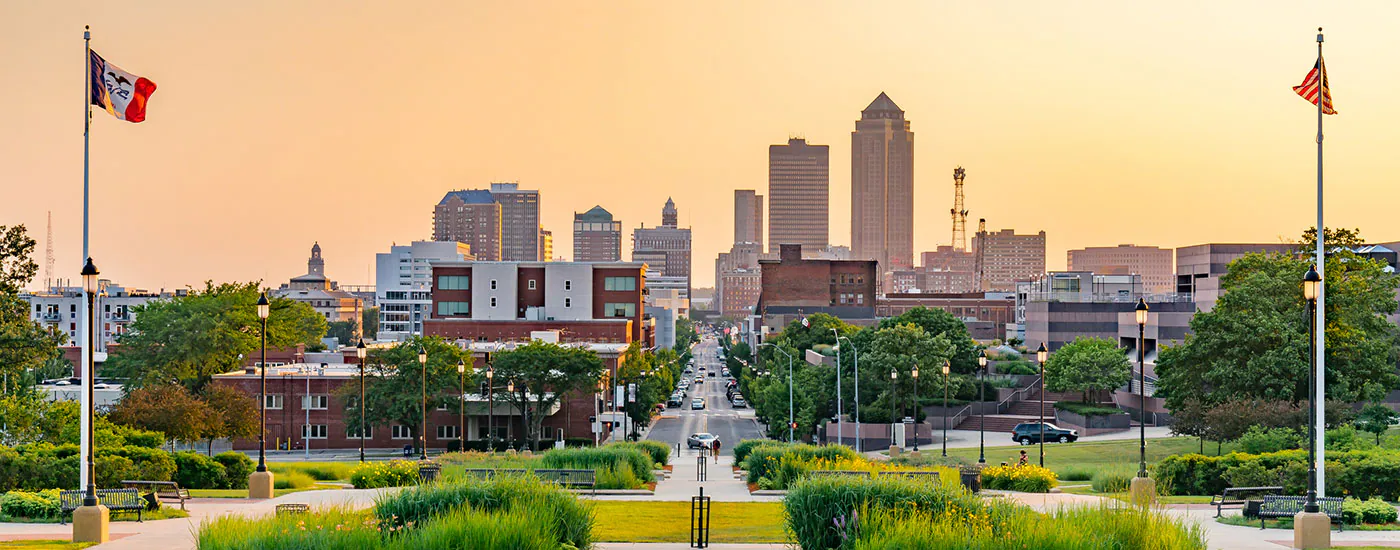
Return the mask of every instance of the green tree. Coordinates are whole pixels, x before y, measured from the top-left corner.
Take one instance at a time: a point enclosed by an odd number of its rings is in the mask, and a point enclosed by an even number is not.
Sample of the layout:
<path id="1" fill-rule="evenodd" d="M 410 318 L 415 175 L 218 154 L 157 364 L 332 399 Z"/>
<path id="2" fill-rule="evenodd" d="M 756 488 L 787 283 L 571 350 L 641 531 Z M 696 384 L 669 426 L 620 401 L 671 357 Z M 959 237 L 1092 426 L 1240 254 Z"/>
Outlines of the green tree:
<path id="1" fill-rule="evenodd" d="M 394 423 L 409 427 L 413 434 L 416 450 L 423 443 L 422 436 L 427 429 L 422 424 L 424 392 L 426 387 L 427 408 L 430 412 L 443 403 L 456 412 L 463 403 L 456 397 L 459 381 L 457 366 L 460 361 L 470 368 L 474 365 L 474 358 L 470 353 L 439 337 L 415 337 L 387 349 L 371 349 L 366 360 L 365 401 L 365 420 L 371 427 Z M 356 432 L 360 427 L 360 411 L 358 407 L 359 383 L 343 384 L 337 394 L 344 406 L 346 428 Z M 418 359 L 419 349 L 426 351 L 426 368 Z"/>
<path id="2" fill-rule="evenodd" d="M 679 354 L 689 351 L 691 345 L 698 341 L 698 334 L 695 327 L 695 322 L 687 317 L 677 318 L 675 330 L 676 334 L 676 341 L 674 347 L 675 351 Z"/>
<path id="3" fill-rule="evenodd" d="M 37 271 L 37 264 L 31 259 L 37 242 L 28 236 L 23 224 L 9 227 L 0 224 L 0 294 L 15 294 L 31 281 Z"/>
<path id="4" fill-rule="evenodd" d="M 178 381 L 197 391 L 209 381 L 212 375 L 236 370 L 242 366 L 241 356 L 254 354 L 260 346 L 260 325 L 255 306 L 260 293 L 257 283 L 207 283 L 205 288 L 182 297 L 152 301 L 135 309 L 136 319 L 118 339 L 120 347 L 113 352 L 108 365 L 118 376 L 127 378 L 129 388 Z M 268 347 L 288 347 L 316 342 L 326 333 L 326 321 L 308 305 L 285 298 L 270 296 L 267 342 Z"/>
<path id="5" fill-rule="evenodd" d="M 11 293 L 0 293 L 0 373 L 8 377 L 9 386 L 3 389 L 10 392 L 32 380 L 35 374 L 56 358 L 61 358 L 58 347 L 67 340 L 65 332 L 51 332 L 30 319 L 28 303 Z"/>
<path id="6" fill-rule="evenodd" d="M 542 421 L 566 395 L 576 392 L 592 392 L 605 371 L 603 362 L 592 350 L 533 341 L 525 345 L 496 354 L 493 359 L 497 388 L 505 381 L 514 381 L 514 391 L 504 393 L 503 397 L 526 415 L 527 425 L 526 438 L 531 449 L 538 449 Z"/>
<path id="7" fill-rule="evenodd" d="M 40 442 L 62 442 L 65 427 L 70 425 L 76 428 L 78 424 L 79 403 L 72 401 L 49 401 L 47 393 L 26 387 L 13 389 L 0 397 L 0 441 L 0 445 L 12 446 Z"/>
<path id="8" fill-rule="evenodd" d="M 889 326 L 875 330 L 868 347 L 862 349 L 860 365 L 862 387 L 862 404 L 869 414 L 862 413 L 862 421 L 872 420 L 889 413 L 892 400 L 896 406 L 895 414 L 898 419 L 909 414 L 906 404 L 918 404 L 913 395 L 916 387 L 912 372 L 915 366 L 921 367 L 918 385 L 923 387 L 917 394 L 932 398 L 935 384 L 941 389 L 941 377 L 936 380 L 935 373 L 940 375 L 943 362 L 950 359 L 956 350 L 947 333 L 932 335 L 919 325 L 909 323 Z M 915 406 L 915 417 L 920 408 Z M 866 399 L 867 393 L 875 399 Z M 897 377 L 890 377 L 893 371 Z"/>
<path id="9" fill-rule="evenodd" d="M 887 318 L 880 321 L 879 328 L 883 329 L 908 324 L 919 326 L 930 336 L 944 335 L 953 348 L 949 358 L 952 372 L 965 374 L 975 372 L 978 365 L 977 360 L 980 347 L 971 337 L 964 323 L 946 311 L 939 309 L 932 309 L 921 306 L 907 311 L 897 317 Z"/>
<path id="10" fill-rule="evenodd" d="M 213 440 L 223 438 L 249 438 L 256 437 L 260 426 L 258 409 L 256 399 L 230 386 L 219 384 L 210 384 L 204 389 L 201 399 L 209 409 L 208 422 L 203 436 L 208 442 L 208 455 L 213 456 Z"/>
<path id="11" fill-rule="evenodd" d="M 1192 334 L 1182 344 L 1164 349 L 1157 360 L 1158 392 L 1172 411 L 1182 407 L 1186 398 L 1199 398 L 1206 406 L 1238 399 L 1284 400 L 1294 404 L 1307 399 L 1309 363 L 1308 318 L 1300 284 L 1311 260 L 1287 254 L 1248 254 L 1232 262 L 1221 280 L 1222 295 L 1212 311 L 1195 314 L 1190 323 Z M 1396 374 L 1397 328 L 1385 318 L 1396 311 L 1395 289 L 1398 279 L 1382 262 L 1359 257 L 1346 250 L 1338 250 L 1327 256 L 1325 288 L 1326 302 L 1326 387 L 1328 399 L 1353 402 L 1378 399 L 1400 382 Z"/>
<path id="12" fill-rule="evenodd" d="M 114 424 L 161 432 L 172 440 L 190 443 L 202 440 L 215 420 L 213 412 L 208 405 L 183 386 L 171 383 L 145 386 L 132 389 L 111 410 L 108 417 Z"/>
<path id="13" fill-rule="evenodd" d="M 363 335 L 366 340 L 372 341 L 377 339 L 377 334 L 379 326 L 379 307 L 368 307 L 363 310 L 361 323 L 364 328 Z"/>
<path id="14" fill-rule="evenodd" d="M 1381 403 L 1371 403 L 1362 408 L 1357 417 L 1356 425 L 1360 430 L 1374 434 L 1378 446 L 1382 436 L 1397 418 L 1396 412 Z"/>
<path id="15" fill-rule="evenodd" d="M 1338 247 L 1353 249 L 1363 246 L 1365 243 L 1361 236 L 1359 229 L 1333 228 L 1325 228 L 1324 233 L 1324 245 L 1331 250 Z M 1306 230 L 1303 234 L 1299 244 L 1298 250 L 1305 255 L 1315 253 L 1316 245 L 1316 228 L 1312 227 Z"/>
<path id="16" fill-rule="evenodd" d="M 1071 391 L 1083 392 L 1083 402 L 1090 402 L 1095 392 L 1111 391 L 1126 384 L 1131 377 L 1132 367 L 1123 350 L 1109 340 L 1090 337 L 1078 337 L 1051 355 L 1045 365 L 1045 386 L 1048 391 L 1064 392 Z"/>
<path id="17" fill-rule="evenodd" d="M 337 338 L 339 343 L 343 345 L 353 345 L 359 341 L 357 333 L 359 328 L 353 320 L 345 321 L 333 321 L 327 323 L 327 329 L 325 337 L 330 338 Z"/>
<path id="18" fill-rule="evenodd" d="M 664 349 L 655 354 L 645 349 L 640 342 L 633 342 L 624 353 L 617 375 L 620 381 L 625 384 L 636 384 L 636 401 L 627 401 L 624 409 L 633 425 L 634 433 L 650 424 L 655 406 L 666 400 L 675 387 L 680 371 L 674 350 Z"/>

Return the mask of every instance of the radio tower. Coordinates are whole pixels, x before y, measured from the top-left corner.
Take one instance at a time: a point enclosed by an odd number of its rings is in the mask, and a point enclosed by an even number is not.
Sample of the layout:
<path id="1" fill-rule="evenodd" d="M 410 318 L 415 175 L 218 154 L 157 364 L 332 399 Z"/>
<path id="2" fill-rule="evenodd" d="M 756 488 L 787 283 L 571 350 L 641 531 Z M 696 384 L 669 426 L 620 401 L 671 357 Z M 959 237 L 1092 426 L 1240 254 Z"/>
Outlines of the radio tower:
<path id="1" fill-rule="evenodd" d="M 53 242 L 52 219 L 51 210 L 47 214 L 47 226 L 46 245 L 45 268 L 44 276 L 45 284 L 45 290 L 51 289 L 54 283 L 53 279 L 54 259 Z"/>
<path id="2" fill-rule="evenodd" d="M 955 181 L 955 201 L 953 207 L 950 211 L 953 223 L 952 234 L 952 245 L 955 251 L 966 252 L 966 217 L 968 213 L 964 205 L 963 183 L 965 176 L 965 170 L 960 166 L 955 168 L 953 177 Z"/>

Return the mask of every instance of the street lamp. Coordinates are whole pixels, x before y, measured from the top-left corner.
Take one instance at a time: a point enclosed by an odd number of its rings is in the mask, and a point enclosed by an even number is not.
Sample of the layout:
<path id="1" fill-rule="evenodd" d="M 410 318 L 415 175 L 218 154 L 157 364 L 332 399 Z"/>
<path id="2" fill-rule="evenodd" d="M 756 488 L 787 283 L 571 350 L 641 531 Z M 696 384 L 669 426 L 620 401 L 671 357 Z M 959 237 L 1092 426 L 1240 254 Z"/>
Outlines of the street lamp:
<path id="1" fill-rule="evenodd" d="M 420 461 L 427 461 L 426 448 L 428 443 L 426 413 L 427 408 L 426 391 L 427 367 L 426 369 L 427 354 L 426 350 L 420 344 L 418 348 L 417 358 L 422 368 L 421 401 L 421 436 Z"/>
<path id="2" fill-rule="evenodd" d="M 914 452 L 918 452 L 918 433 L 920 424 L 918 417 L 921 407 L 918 401 L 917 387 L 919 374 L 918 365 L 914 364 L 911 374 L 913 381 L 913 401 L 915 405 L 914 420 Z"/>
<path id="3" fill-rule="evenodd" d="M 1048 354 L 1048 350 L 1044 342 L 1041 343 L 1035 354 L 1040 368 L 1040 405 L 1039 409 L 1040 421 L 1040 434 L 1039 438 L 1040 458 L 1040 466 L 1044 467 L 1044 442 L 1045 425 L 1044 412 L 1046 385 L 1045 384 L 1045 371 L 1044 367 Z"/>
<path id="4" fill-rule="evenodd" d="M 896 369 L 892 367 L 890 374 L 891 382 L 891 394 L 890 398 L 891 406 L 891 446 L 894 446 L 895 434 L 895 425 L 896 421 L 895 414 L 895 403 L 897 399 L 897 382 L 898 374 Z"/>
<path id="5" fill-rule="evenodd" d="M 488 361 L 487 365 L 486 374 L 488 381 L 488 452 L 494 452 L 494 382 L 493 378 L 494 374 L 494 370 L 493 363 Z"/>
<path id="6" fill-rule="evenodd" d="M 259 297 L 256 306 L 256 310 L 261 326 L 260 338 L 261 342 L 261 361 L 259 366 L 260 382 L 261 406 L 259 440 L 259 461 L 256 471 L 261 472 L 267 472 L 265 460 L 266 406 L 266 383 L 265 370 L 267 365 L 266 350 L 267 323 L 270 315 L 270 304 L 264 291 Z"/>
<path id="7" fill-rule="evenodd" d="M 86 299 L 86 308 L 87 347 L 85 353 L 84 377 L 86 378 L 87 405 L 83 412 L 87 425 L 87 452 L 86 457 L 87 486 L 82 502 L 82 506 L 73 512 L 73 541 L 78 542 L 106 542 L 109 538 L 108 534 L 110 515 L 108 508 L 102 505 L 97 497 L 95 479 L 94 449 L 95 445 L 93 423 L 95 372 L 94 349 L 95 316 L 94 301 L 98 286 L 98 271 L 89 256 L 81 271 Z"/>
<path id="8" fill-rule="evenodd" d="M 1305 274 L 1303 281 L 1304 296 L 1307 301 L 1309 325 L 1309 372 L 1308 377 L 1309 409 L 1309 460 L 1308 489 L 1306 494 L 1305 513 L 1318 513 L 1320 509 L 1317 503 L 1316 434 L 1316 410 L 1313 402 L 1316 397 L 1315 381 L 1316 359 L 1316 333 L 1317 329 L 1315 312 L 1318 298 L 1321 292 L 1322 280 L 1321 276 L 1312 265 Z"/>
<path id="9" fill-rule="evenodd" d="M 789 442 L 794 442 L 794 432 L 795 426 L 793 390 L 793 356 L 776 345 L 769 343 L 761 343 L 758 347 L 769 346 L 782 353 L 789 359 L 788 379 L 789 385 L 789 420 L 788 424 L 789 430 Z"/>
<path id="10" fill-rule="evenodd" d="M 978 364 L 978 375 L 979 399 L 978 408 L 980 420 L 979 433 L 979 464 L 985 464 L 985 412 L 984 408 L 985 392 L 984 376 L 988 363 L 988 359 L 984 349 L 979 351 Z"/>
<path id="11" fill-rule="evenodd" d="M 1145 396 L 1145 369 L 1144 365 L 1145 351 L 1145 325 L 1148 319 L 1148 307 L 1144 299 L 1140 298 L 1135 308 L 1135 319 L 1139 329 L 1138 348 L 1139 388 L 1140 411 L 1139 415 L 1140 433 L 1140 466 L 1137 477 L 1147 479 L 1145 435 L 1146 407 Z"/>
<path id="12" fill-rule="evenodd" d="M 459 451 L 465 452 L 465 415 L 464 411 L 465 407 L 464 379 L 466 368 L 464 361 L 460 359 L 457 368 L 459 376 Z"/>
<path id="13" fill-rule="evenodd" d="M 942 405 L 943 417 L 943 433 L 942 454 L 943 458 L 947 456 L 947 427 L 948 421 L 947 417 L 948 385 L 948 377 L 950 373 L 950 365 L 949 361 L 945 359 L 942 366 L 944 393 L 944 401 Z"/>
<path id="14" fill-rule="evenodd" d="M 838 337 L 838 344 L 840 339 L 845 339 L 847 343 L 851 348 L 853 353 L 854 387 L 854 400 L 853 409 L 854 421 L 857 427 L 857 436 L 855 439 L 855 448 L 858 453 L 862 452 L 862 441 L 859 435 L 861 424 L 860 418 L 859 367 L 859 351 L 849 337 Z"/>
<path id="15" fill-rule="evenodd" d="M 840 341 L 841 337 L 837 328 L 831 328 L 835 339 L 833 350 L 836 354 L 836 361 L 837 405 L 836 418 L 838 430 L 838 443 L 844 444 L 844 416 L 843 412 L 844 402 L 842 395 L 842 390 L 841 375 L 842 371 L 840 357 Z M 859 441 L 859 426 L 857 426 L 857 441 Z M 806 324 L 805 318 L 803 323 Z"/>
<path id="16" fill-rule="evenodd" d="M 514 386 L 513 380 L 509 380 L 506 390 L 513 398 Z M 512 425 L 510 420 L 508 417 L 508 438 L 509 438 Z M 511 412 L 514 412 L 514 406 L 511 402 Z"/>
<path id="17" fill-rule="evenodd" d="M 367 355 L 367 349 L 362 336 L 356 347 L 356 353 L 359 363 L 360 378 L 359 383 L 359 400 L 357 404 L 360 411 L 360 427 L 359 431 L 360 453 L 360 462 L 365 462 L 365 434 L 366 428 L 365 424 L 366 418 L 365 407 L 365 363 Z"/>

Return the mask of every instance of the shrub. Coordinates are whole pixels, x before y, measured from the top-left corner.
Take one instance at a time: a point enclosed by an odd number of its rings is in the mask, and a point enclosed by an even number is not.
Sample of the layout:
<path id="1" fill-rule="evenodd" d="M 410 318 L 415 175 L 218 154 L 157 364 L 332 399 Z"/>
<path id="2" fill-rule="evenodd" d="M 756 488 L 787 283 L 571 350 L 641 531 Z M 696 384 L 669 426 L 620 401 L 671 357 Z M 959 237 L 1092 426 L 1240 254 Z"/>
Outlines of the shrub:
<path id="1" fill-rule="evenodd" d="M 57 488 L 37 492 L 11 491 L 0 497 L 0 514 L 14 518 L 45 519 L 55 518 L 60 515 L 60 507 Z"/>
<path id="2" fill-rule="evenodd" d="M 639 489 L 644 487 L 644 483 L 638 479 L 628 464 L 620 461 L 613 466 L 595 469 L 595 487 L 599 489 Z"/>
<path id="3" fill-rule="evenodd" d="M 292 471 L 281 474 L 274 474 L 274 489 L 302 489 L 311 487 L 315 485 L 316 480 L 310 476 L 300 471 Z"/>
<path id="4" fill-rule="evenodd" d="M 765 439 L 749 439 L 747 440 L 742 440 L 733 446 L 734 464 L 741 465 L 753 449 L 762 446 L 782 446 L 788 444 L 780 441 Z"/>
<path id="5" fill-rule="evenodd" d="M 1228 467 L 1222 477 L 1227 484 L 1232 487 L 1249 487 L 1272 486 L 1279 482 L 1278 472 L 1266 469 L 1259 461 L 1248 461 L 1232 467 Z"/>
<path id="6" fill-rule="evenodd" d="M 1232 484 L 1226 474 L 1233 470 L 1236 481 L 1248 481 L 1250 476 L 1262 476 L 1270 484 L 1281 483 L 1292 494 L 1300 494 L 1306 478 L 1306 452 L 1300 449 L 1261 454 L 1233 453 L 1222 456 L 1207 456 L 1191 454 L 1169 456 L 1159 462 L 1153 473 L 1159 487 L 1169 487 L 1173 494 L 1196 495 L 1218 494 Z M 1326 466 L 1328 496 L 1352 496 L 1364 499 L 1374 496 L 1389 500 L 1400 498 L 1400 453 L 1387 450 L 1329 452 Z M 1239 468 L 1255 461 L 1259 467 Z"/>
<path id="7" fill-rule="evenodd" d="M 453 510 L 467 507 L 485 512 L 506 511 L 543 519 L 557 544 L 567 544 L 579 549 L 592 547 L 593 508 L 553 484 L 528 476 L 503 476 L 487 481 L 431 484 L 405 489 L 395 494 L 382 496 L 377 499 L 374 512 L 381 530 L 391 531 L 415 524 L 422 524 Z"/>
<path id="8" fill-rule="evenodd" d="M 1353 498 L 1348 498 L 1343 501 L 1342 514 L 1344 522 L 1348 524 L 1385 524 L 1395 522 L 1397 518 L 1397 512 L 1395 507 L 1385 502 L 1375 498 L 1364 500 Z"/>
<path id="9" fill-rule="evenodd" d="M 671 450 L 671 446 L 658 441 L 644 440 L 629 443 L 633 446 L 644 452 L 649 454 L 651 460 L 654 465 L 665 465 L 669 463 L 669 458 Z"/>
<path id="10" fill-rule="evenodd" d="M 128 479 L 152 481 L 169 481 L 174 478 L 177 468 L 176 462 L 169 453 L 161 449 L 132 445 L 118 447 L 99 447 L 96 451 L 96 456 L 112 455 L 125 457 L 133 462 L 136 471 Z"/>
<path id="11" fill-rule="evenodd" d="M 395 487 L 415 484 L 420 481 L 417 462 L 404 460 L 396 460 L 388 462 L 367 462 L 354 469 L 349 477 L 353 486 L 358 489 L 372 488 Z"/>
<path id="12" fill-rule="evenodd" d="M 246 489 L 249 475 L 253 472 L 255 465 L 252 459 L 243 453 L 228 451 L 215 456 L 214 460 L 223 466 L 225 470 L 226 487 L 232 489 Z"/>
<path id="13" fill-rule="evenodd" d="M 1251 427 L 1236 441 L 1241 451 L 1252 454 L 1270 453 L 1290 449 L 1297 449 L 1302 444 L 1297 432 L 1292 429 L 1284 427 L 1276 428 L 1267 428 L 1256 425 Z"/>
<path id="14" fill-rule="evenodd" d="M 331 462 L 287 462 L 283 463 L 272 463 L 267 466 L 276 474 L 281 474 L 285 472 L 296 471 L 304 473 L 319 481 L 336 481 L 349 479 L 357 464 L 353 463 Z"/>
<path id="15" fill-rule="evenodd" d="M 225 488 L 227 481 L 224 466 L 210 457 L 191 451 L 175 452 L 173 456 L 176 466 L 175 480 L 182 488 L 199 489 L 212 489 Z"/>
<path id="16" fill-rule="evenodd" d="M 861 513 L 855 523 L 853 543 L 842 547 L 860 550 L 947 549 L 1033 548 L 1046 550 L 1150 548 L 1164 550 L 1194 550 L 1206 548 L 1204 533 L 1198 525 L 1144 508 L 1117 506 L 1063 508 L 1048 514 L 1040 514 L 1024 506 L 1006 502 L 992 501 L 982 509 L 942 515 L 917 509 L 871 509 Z"/>
<path id="17" fill-rule="evenodd" d="M 984 506 L 979 498 L 963 490 L 950 488 L 940 484 L 931 484 L 888 476 L 874 478 L 832 477 L 807 478 L 794 485 L 783 500 L 786 513 L 787 528 L 801 548 L 816 549 L 842 548 L 842 531 L 833 528 L 834 521 L 853 522 L 852 513 L 861 516 L 877 511 L 910 508 L 925 511 L 935 518 L 945 513 L 956 514 L 982 510 Z"/>
<path id="18" fill-rule="evenodd" d="M 1339 451 L 1368 450 L 1377 447 L 1372 439 L 1364 435 L 1351 425 L 1344 425 L 1335 429 L 1327 430 L 1325 443 L 1327 451 Z"/>
<path id="19" fill-rule="evenodd" d="M 651 482 L 655 480 L 652 470 L 651 456 L 635 446 L 611 445 L 597 448 L 569 448 L 552 450 L 544 454 L 540 463 L 544 468 L 557 469 L 582 469 L 617 468 L 620 462 L 630 467 L 634 476 L 643 482 Z"/>
<path id="20" fill-rule="evenodd" d="M 128 458 L 117 455 L 105 455 L 95 458 L 96 484 L 98 488 L 121 488 L 121 481 L 136 479 L 135 474 L 137 470 L 133 462 Z"/>
<path id="21" fill-rule="evenodd" d="M 79 480 L 79 466 L 78 447 L 74 445 L 54 445 L 47 442 L 16 446 L 11 449 L 0 447 L 0 491 L 21 490 L 35 491 L 58 487 L 77 487 Z"/>
<path id="22" fill-rule="evenodd" d="M 996 363 L 996 371 L 1003 374 L 1018 375 L 1035 375 L 1039 374 L 1038 369 L 1029 362 L 1022 360 L 1009 363 Z"/>
<path id="23" fill-rule="evenodd" d="M 774 446 L 763 445 L 752 448 L 743 463 L 743 469 L 748 472 L 748 483 L 758 483 L 759 479 L 770 476 L 770 472 L 781 465 L 781 457 L 788 456 L 804 460 L 823 459 L 833 461 L 844 459 L 855 460 L 862 458 L 853 449 L 840 445 L 814 445 L 804 444 L 794 445 L 786 444 Z"/>
<path id="24" fill-rule="evenodd" d="M 1093 479 L 1096 472 L 1094 468 L 1071 466 L 1056 472 L 1058 479 L 1066 481 L 1088 481 Z"/>
<path id="25" fill-rule="evenodd" d="M 1119 493 L 1126 492 L 1131 485 L 1131 481 L 1135 474 L 1116 470 L 1099 470 L 1093 474 L 1091 486 L 1094 491 L 1100 493 Z"/>
<path id="26" fill-rule="evenodd" d="M 1024 492 L 1045 493 L 1057 485 L 1057 479 L 1054 472 L 1037 465 L 994 466 L 982 469 L 982 482 L 984 486 L 990 489 L 1010 490 Z"/>
<path id="27" fill-rule="evenodd" d="M 486 511 L 465 507 L 458 507 L 394 538 L 386 548 L 393 550 L 403 549 L 454 548 L 463 548 L 464 542 L 469 541 L 469 548 L 476 550 L 555 550 L 561 547 L 560 542 L 550 535 L 554 518 L 546 515 L 537 515 L 525 510 L 499 511 Z"/>
<path id="28" fill-rule="evenodd" d="M 1061 401 L 1053 405 L 1055 409 L 1062 410 L 1083 416 L 1104 416 L 1122 413 L 1123 411 L 1116 407 L 1089 403 Z"/>

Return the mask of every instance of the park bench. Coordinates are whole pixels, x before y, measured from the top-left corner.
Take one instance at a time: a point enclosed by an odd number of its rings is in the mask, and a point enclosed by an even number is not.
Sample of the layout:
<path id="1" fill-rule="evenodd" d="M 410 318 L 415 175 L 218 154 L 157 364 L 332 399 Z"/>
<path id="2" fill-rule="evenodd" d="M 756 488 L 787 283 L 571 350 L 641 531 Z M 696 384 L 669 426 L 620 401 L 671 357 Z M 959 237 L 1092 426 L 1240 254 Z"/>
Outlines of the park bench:
<path id="1" fill-rule="evenodd" d="M 304 514 L 309 512 L 309 505 L 301 503 L 290 503 L 286 504 L 278 504 L 275 509 L 275 514 L 279 516 L 286 514 Z"/>
<path id="2" fill-rule="evenodd" d="M 1259 511 L 1260 524 L 1263 530 L 1265 519 L 1274 518 L 1290 518 L 1303 511 L 1307 497 L 1295 496 L 1265 495 Z M 1343 497 L 1317 497 L 1316 500 L 1321 512 L 1327 515 L 1330 520 L 1338 523 L 1339 532 L 1341 528 Z"/>
<path id="3" fill-rule="evenodd" d="M 937 483 L 939 480 L 939 472 L 935 471 L 886 471 L 880 473 L 880 476 L 894 476 L 916 481 L 930 482 Z"/>
<path id="4" fill-rule="evenodd" d="M 595 470 L 581 469 L 536 469 L 534 474 L 544 480 L 555 482 L 563 487 L 575 489 L 588 489 L 596 494 L 595 481 L 596 483 Z"/>
<path id="5" fill-rule="evenodd" d="M 1264 486 L 1260 487 L 1233 487 L 1224 489 L 1220 495 L 1213 496 L 1210 504 L 1217 507 L 1217 517 L 1221 517 L 1223 507 L 1228 506 L 1241 506 L 1245 504 L 1247 499 L 1240 497 L 1251 495 L 1278 495 L 1283 491 L 1283 487 L 1273 486 Z"/>
<path id="6" fill-rule="evenodd" d="M 185 503 L 190 497 L 188 490 L 180 487 L 175 481 L 158 481 L 122 480 L 123 487 L 135 489 L 154 495 L 156 501 L 163 499 L 169 501 L 178 501 L 181 509 L 185 511 Z M 152 504 L 157 503 L 152 500 Z"/>
<path id="7" fill-rule="evenodd" d="M 515 476 L 528 474 L 529 470 L 521 469 L 505 469 L 483 468 L 467 468 L 463 470 L 465 475 L 476 478 L 489 479 L 502 475 Z"/>
<path id="8" fill-rule="evenodd" d="M 811 470 L 808 474 L 814 477 L 872 477 L 872 472 L 866 471 L 832 470 Z"/>
<path id="9" fill-rule="evenodd" d="M 143 522 L 142 514 L 148 503 L 136 489 L 126 488 L 118 489 L 98 489 L 96 492 L 99 502 L 112 512 L 127 511 L 135 511 L 138 516 L 138 522 Z M 61 491 L 59 495 L 61 515 L 60 513 L 60 522 L 64 515 L 70 514 L 80 506 L 86 494 L 86 490 L 78 490 L 74 491 Z"/>

